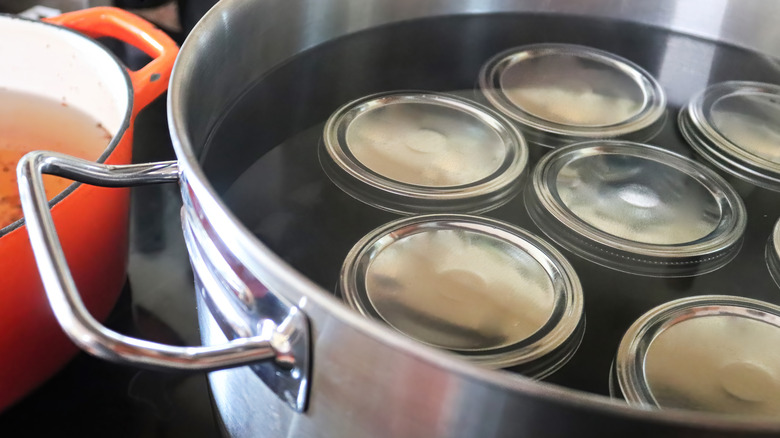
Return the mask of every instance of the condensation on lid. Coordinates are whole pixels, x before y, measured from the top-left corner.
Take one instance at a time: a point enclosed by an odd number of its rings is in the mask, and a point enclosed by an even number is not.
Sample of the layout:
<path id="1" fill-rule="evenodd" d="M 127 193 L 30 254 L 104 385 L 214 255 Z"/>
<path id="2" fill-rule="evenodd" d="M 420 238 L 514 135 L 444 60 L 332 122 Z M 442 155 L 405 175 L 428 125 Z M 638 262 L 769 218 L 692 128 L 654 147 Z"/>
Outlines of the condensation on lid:
<path id="1" fill-rule="evenodd" d="M 521 134 L 498 114 L 476 103 L 455 96 L 430 92 L 388 92 L 363 98 L 344 105 L 330 117 L 324 129 L 323 144 L 326 154 L 320 154 L 326 171 L 335 169 L 344 175 L 340 178 L 331 171 L 327 174 L 346 192 L 367 203 L 387 210 L 414 213 L 423 212 L 440 202 L 453 204 L 456 211 L 485 211 L 479 198 L 492 197 L 517 183 L 527 163 L 527 148 Z"/>
<path id="2" fill-rule="evenodd" d="M 480 73 L 480 86 L 485 96 L 495 107 L 527 128 L 577 138 L 610 138 L 642 130 L 661 120 L 665 111 L 665 96 L 661 87 L 653 77 L 639 66 L 616 55 L 588 47 L 564 44 L 539 44 L 519 47 L 498 54 L 485 64 Z"/>
<path id="3" fill-rule="evenodd" d="M 681 299 L 659 306 L 643 316 L 629 329 L 621 343 L 616 362 L 617 378 L 622 392 L 630 404 L 647 405 L 663 408 L 677 408 L 725 414 L 776 416 L 780 414 L 780 349 L 771 347 L 780 345 L 780 307 L 760 301 L 738 297 L 712 295 Z"/>
<path id="4" fill-rule="evenodd" d="M 570 145 L 550 153 L 535 168 L 525 201 L 531 217 L 546 234 L 578 255 L 616 269 L 648 275 L 686 275 L 709 272 L 737 253 L 746 224 L 746 214 L 741 199 L 722 178 L 701 165 L 669 151 L 652 146 L 626 142 L 601 140 Z M 686 264 L 690 265 L 690 273 L 685 268 Z"/>
<path id="5" fill-rule="evenodd" d="M 711 85 L 693 99 L 680 113 L 680 129 L 691 146 L 705 158 L 722 169 L 736 176 L 761 186 L 775 190 L 780 190 L 780 137 L 780 86 L 755 82 L 731 81 Z"/>
<path id="6" fill-rule="evenodd" d="M 403 334 L 429 345 L 467 355 L 470 359 L 488 366 L 502 367 L 528 362 L 554 350 L 574 333 L 582 313 L 582 292 L 575 273 L 562 256 L 549 245 L 525 231 L 502 222 L 467 215 L 430 215 L 409 218 L 389 223 L 369 234 L 355 246 L 346 259 L 340 281 L 341 293 L 349 304 L 366 315 L 380 319 Z"/>

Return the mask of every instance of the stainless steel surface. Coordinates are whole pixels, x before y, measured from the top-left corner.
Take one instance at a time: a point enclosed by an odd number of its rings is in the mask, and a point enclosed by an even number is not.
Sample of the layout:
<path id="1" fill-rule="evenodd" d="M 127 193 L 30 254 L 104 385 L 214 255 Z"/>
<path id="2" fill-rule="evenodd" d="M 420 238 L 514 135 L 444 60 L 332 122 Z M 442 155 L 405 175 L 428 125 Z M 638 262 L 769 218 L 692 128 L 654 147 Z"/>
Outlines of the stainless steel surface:
<path id="1" fill-rule="evenodd" d="M 83 349 L 97 356 L 116 362 L 146 367 L 185 370 L 211 370 L 242 365 L 266 360 L 275 361 L 282 370 L 294 370 L 307 360 L 292 355 L 297 352 L 291 347 L 296 340 L 308 334 L 295 330 L 306 324 L 297 321 L 306 318 L 295 308 L 290 309 L 288 320 L 278 325 L 267 318 L 260 325 L 258 335 L 234 340 L 218 346 L 188 347 L 176 347 L 128 337 L 106 328 L 91 316 L 81 300 L 69 270 L 53 224 L 42 179 L 42 174 L 52 174 L 102 186 L 128 186 L 178 181 L 179 173 L 175 162 L 113 166 L 93 163 L 56 153 L 32 152 L 23 157 L 18 166 L 19 191 L 31 242 L 51 307 L 67 335 Z M 212 280 L 211 288 L 220 286 Z"/>
<path id="2" fill-rule="evenodd" d="M 496 208 L 516 193 L 528 160 L 528 152 L 524 139 L 511 123 L 488 108 L 457 96 L 431 92 L 390 92 L 366 97 L 342 106 L 326 122 L 323 134 L 323 148 L 325 152 L 320 154 L 323 167 L 335 183 L 356 198 L 371 205 L 391 211 L 412 213 L 431 212 L 438 210 L 472 212 Z"/>
<path id="3" fill-rule="evenodd" d="M 473 362 L 490 367 L 508 367 L 541 360 L 572 338 L 582 319 L 582 290 L 574 270 L 557 250 L 524 230 L 496 221 L 468 215 L 427 215 L 393 221 L 375 230 L 356 244 L 345 260 L 340 277 L 339 288 L 347 303 L 366 316 L 382 320 L 405 335 L 432 346 L 452 351 Z M 537 374 L 547 375 L 554 370 L 543 368 Z"/>
<path id="4" fill-rule="evenodd" d="M 199 220 L 194 215 L 195 209 L 182 207 L 182 220 L 185 240 L 195 276 L 195 287 L 212 317 L 218 321 L 224 333 L 232 339 L 228 344 L 254 338 L 271 339 L 273 345 L 283 345 L 285 358 L 278 356 L 273 361 L 251 360 L 245 362 L 273 393 L 298 413 L 306 410 L 310 370 L 310 345 L 308 321 L 297 307 L 291 306 L 263 289 L 255 298 L 252 291 L 233 270 L 229 262 L 223 259 L 211 238 L 202 233 L 202 228 L 193 225 Z"/>
<path id="5" fill-rule="evenodd" d="M 570 141 L 580 139 L 617 137 L 645 129 L 659 121 L 664 116 L 666 99 L 660 84 L 645 70 L 628 60 L 601 50 L 571 44 L 536 44 L 511 49 L 497 55 L 486 63 L 480 73 L 480 88 L 490 102 L 525 128 L 562 136 Z"/>
<path id="6" fill-rule="evenodd" d="M 699 275 L 721 267 L 735 256 L 740 246 L 747 222 L 745 207 L 741 198 L 720 176 L 702 165 L 681 156 L 653 146 L 616 141 L 597 140 L 568 146 L 547 154 L 534 170 L 533 179 L 527 190 L 526 205 L 534 221 L 551 239 L 587 259 L 615 269 L 648 275 Z M 676 272 L 688 263 L 695 271 Z M 675 270 L 664 271 L 671 266 L 676 266 Z"/>
<path id="7" fill-rule="evenodd" d="M 772 190 L 780 191 L 780 155 L 776 150 L 776 145 L 780 137 L 780 85 L 743 81 L 730 81 L 712 85 L 698 95 L 680 112 L 679 121 L 682 133 L 691 146 L 708 161 L 728 173 L 744 180 Z"/>
<path id="8" fill-rule="evenodd" d="M 780 54 L 780 40 L 774 36 L 779 5 L 759 1 L 723 2 L 704 9 L 695 1 L 634 2 L 630 1 L 560 2 L 516 2 L 510 1 L 470 2 L 436 1 L 424 2 L 272 1 L 261 2 L 224 0 L 201 21 L 184 45 L 174 73 L 169 96 L 171 131 L 185 180 L 182 189 L 185 202 L 196 207 L 206 231 L 218 230 L 222 256 L 229 256 L 266 287 L 296 303 L 307 313 L 312 324 L 313 352 L 310 407 L 305 415 L 298 415 L 274 398 L 254 376 L 242 369 L 215 372 L 211 378 L 216 403 L 222 413 L 229 434 L 246 437 L 261 432 L 271 436 L 471 436 L 515 436 L 521 433 L 531 436 L 613 435 L 652 436 L 717 436 L 776 435 L 780 429 L 776 421 L 740 421 L 693 413 L 639 411 L 603 397 L 538 383 L 504 373 L 482 369 L 420 345 L 354 313 L 288 265 L 264 245 L 227 209 L 203 172 L 200 161 L 211 128 L 248 85 L 290 57 L 316 45 L 359 30 L 420 17 L 460 13 L 538 11 L 631 20 L 756 49 L 774 57 Z M 205 330 L 205 343 L 217 342 L 217 335 Z M 253 44 L 235 44 L 238 39 Z M 232 66 L 228 76 L 223 67 Z M 261 402 L 267 409 L 255 409 Z"/>
<path id="9" fill-rule="evenodd" d="M 737 297 L 711 295 L 677 300 L 658 307 L 645 314 L 629 329 L 621 343 L 616 360 L 617 381 L 629 404 L 659 407 L 666 409 L 681 408 L 722 414 L 775 417 L 780 413 L 780 355 L 773 346 L 780 343 L 780 307 L 754 300 Z"/>

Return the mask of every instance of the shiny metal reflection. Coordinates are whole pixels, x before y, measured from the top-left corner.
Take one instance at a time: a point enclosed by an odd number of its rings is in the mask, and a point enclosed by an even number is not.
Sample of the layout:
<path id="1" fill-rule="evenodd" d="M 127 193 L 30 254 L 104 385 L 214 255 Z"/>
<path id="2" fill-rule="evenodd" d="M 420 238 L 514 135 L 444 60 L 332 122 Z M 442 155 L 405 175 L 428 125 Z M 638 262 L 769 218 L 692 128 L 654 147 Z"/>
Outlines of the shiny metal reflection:
<path id="1" fill-rule="evenodd" d="M 664 408 L 678 408 L 726 414 L 773 416 L 780 414 L 780 352 L 771 346 L 780 345 L 780 307 L 756 300 L 739 297 L 711 295 L 681 299 L 660 306 L 646 313 L 628 330 L 621 343 L 615 362 L 616 381 L 629 404 Z"/>
<path id="2" fill-rule="evenodd" d="M 537 44 L 514 48 L 496 55 L 484 65 L 480 73 L 480 86 L 484 95 L 500 111 L 518 122 L 533 142 L 552 147 L 585 139 L 618 137 L 633 133 L 639 136 L 635 140 L 645 141 L 655 135 L 663 122 L 665 113 L 665 95 L 657 81 L 647 72 L 632 62 L 613 54 L 589 47 L 566 44 Z"/>
<path id="3" fill-rule="evenodd" d="M 525 231 L 505 223 L 489 219 L 463 215 L 430 215 L 409 218 L 389 223 L 371 233 L 355 245 L 345 261 L 339 284 L 341 292 L 348 304 L 365 315 L 382 320 L 400 332 L 423 343 L 460 354 L 469 359 L 489 367 L 504 367 L 530 363 L 544 357 L 565 344 L 576 350 L 580 339 L 567 343 L 582 325 L 582 291 L 573 269 L 554 248 Z M 557 360 L 544 367 L 537 364 L 539 374 L 548 373 L 550 367 L 560 367 L 565 361 Z M 567 360 L 572 354 L 563 353 L 558 355 Z"/>
<path id="4" fill-rule="evenodd" d="M 732 259 L 739 250 L 746 223 L 746 212 L 741 199 L 725 181 L 707 168 L 681 156 L 657 147 L 626 142 L 601 140 L 570 145 L 548 154 L 536 167 L 525 198 L 527 208 L 533 220 L 550 238 L 582 257 L 611 268 L 644 275 L 663 276 L 697 275 L 717 269 Z"/>
<path id="5" fill-rule="evenodd" d="M 678 120 L 681 133 L 692 147 L 704 158 L 719 168 L 739 178 L 754 184 L 771 190 L 780 191 L 780 150 L 777 146 L 780 142 L 780 86 L 755 82 L 739 81 L 730 81 L 711 85 L 694 98 L 690 102 L 680 113 Z"/>
<path id="6" fill-rule="evenodd" d="M 430 92 L 389 92 L 365 97 L 344 105 L 331 116 L 325 125 L 320 160 L 323 168 L 334 183 L 355 198 L 376 207 L 400 213 L 443 212 L 483 212 L 503 204 L 518 192 L 528 157 L 527 146 L 521 134 L 504 118 L 479 104 L 454 96 Z"/>
<path id="7" fill-rule="evenodd" d="M 720 207 L 705 186 L 695 183 L 691 177 L 668 165 L 641 157 L 629 155 L 602 154 L 582 157 L 562 165 L 554 182 L 562 205 L 571 211 L 573 215 L 595 228 L 615 236 L 632 241 L 657 245 L 668 245 L 688 243 L 705 237 L 716 229 L 720 220 Z"/>
<path id="8" fill-rule="evenodd" d="M 554 290 L 550 274 L 528 253 L 519 251 L 508 242 L 493 236 L 464 230 L 446 228 L 427 231 L 396 238 L 392 244 L 376 252 L 365 274 L 367 296 L 376 311 L 388 324 L 418 340 L 438 347 L 454 350 L 478 350 L 504 347 L 525 339 L 540 329 L 551 316 L 554 303 Z"/>
<path id="9" fill-rule="evenodd" d="M 381 176 L 404 183 L 434 187 L 446 187 L 470 184 L 490 176 L 502 165 L 506 154 L 506 148 L 502 138 L 491 126 L 462 110 L 421 99 L 408 100 L 404 103 L 372 102 L 355 115 L 347 127 L 344 140 L 349 150 L 360 163 Z"/>

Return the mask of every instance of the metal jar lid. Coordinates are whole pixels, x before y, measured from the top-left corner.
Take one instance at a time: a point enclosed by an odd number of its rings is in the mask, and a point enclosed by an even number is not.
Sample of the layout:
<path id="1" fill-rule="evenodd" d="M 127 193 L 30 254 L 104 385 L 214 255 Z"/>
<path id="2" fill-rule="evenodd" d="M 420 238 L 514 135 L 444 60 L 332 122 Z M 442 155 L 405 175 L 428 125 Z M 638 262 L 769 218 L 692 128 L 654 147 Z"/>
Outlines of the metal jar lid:
<path id="1" fill-rule="evenodd" d="M 775 225 L 767 243 L 765 256 L 768 269 L 775 283 L 780 287 L 780 219 Z"/>
<path id="2" fill-rule="evenodd" d="M 391 222 L 372 231 L 354 246 L 344 262 L 339 283 L 340 291 L 347 304 L 366 316 L 381 320 L 405 335 L 426 344 L 456 353 L 467 359 L 487 367 L 498 368 L 525 365 L 530 377 L 541 378 L 562 366 L 579 346 L 583 327 L 583 300 L 580 282 L 571 265 L 550 245 L 524 230 L 500 221 L 468 215 L 428 215 L 406 218 Z"/>
<path id="3" fill-rule="evenodd" d="M 731 81 L 711 85 L 698 95 L 680 112 L 678 120 L 680 130 L 685 139 L 702 157 L 724 171 L 751 183 L 771 190 L 780 191 L 780 107 L 780 86 L 755 82 Z"/>
<path id="4" fill-rule="evenodd" d="M 780 332 L 780 307 L 756 300 L 733 296 L 708 295 L 681 299 L 658 306 L 644 315 L 631 326 L 621 342 L 614 364 L 614 378 L 628 404 L 646 407 L 677 408 L 727 414 L 770 416 L 777 417 L 780 413 Z"/>
<path id="5" fill-rule="evenodd" d="M 631 140 L 647 141 L 659 131 L 665 119 L 665 95 L 659 83 L 646 71 L 634 63 L 611 53 L 584 46 L 564 44 L 536 44 L 511 49 L 496 55 L 481 68 L 479 81 L 483 94 L 499 110 L 519 123 L 530 141 L 549 147 L 590 139 L 622 137 L 631 134 Z"/>
<path id="6" fill-rule="evenodd" d="M 510 122 L 486 107 L 456 96 L 431 92 L 389 92 L 365 97 L 344 105 L 331 115 L 325 125 L 320 160 L 324 170 L 335 184 L 355 198 L 372 206 L 399 213 L 482 212 L 498 207 L 517 194 L 528 159 L 528 150 L 524 138 Z"/>
<path id="7" fill-rule="evenodd" d="M 530 216 L 545 234 L 565 248 L 586 259 L 613 269 L 641 275 L 668 277 L 698 275 L 715 270 L 732 260 L 740 249 L 747 220 L 744 204 L 735 191 L 715 172 L 700 164 L 670 151 L 652 146 L 620 141 L 597 140 L 566 146 L 547 154 L 535 168 L 526 190 L 525 203 Z"/>

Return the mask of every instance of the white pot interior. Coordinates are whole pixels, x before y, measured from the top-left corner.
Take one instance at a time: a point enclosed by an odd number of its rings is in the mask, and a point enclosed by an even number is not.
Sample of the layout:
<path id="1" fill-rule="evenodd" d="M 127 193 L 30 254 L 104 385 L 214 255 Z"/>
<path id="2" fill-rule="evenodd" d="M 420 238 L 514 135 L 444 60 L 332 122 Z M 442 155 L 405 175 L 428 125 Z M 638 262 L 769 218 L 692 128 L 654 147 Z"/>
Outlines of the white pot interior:
<path id="1" fill-rule="evenodd" d="M 0 16 L 0 64 L 0 87 L 10 90 L 33 94 L 67 104 L 84 112 L 101 124 L 112 135 L 116 135 L 121 129 L 124 121 L 129 115 L 131 89 L 123 68 L 109 52 L 93 41 L 65 28 L 9 16 Z"/>

